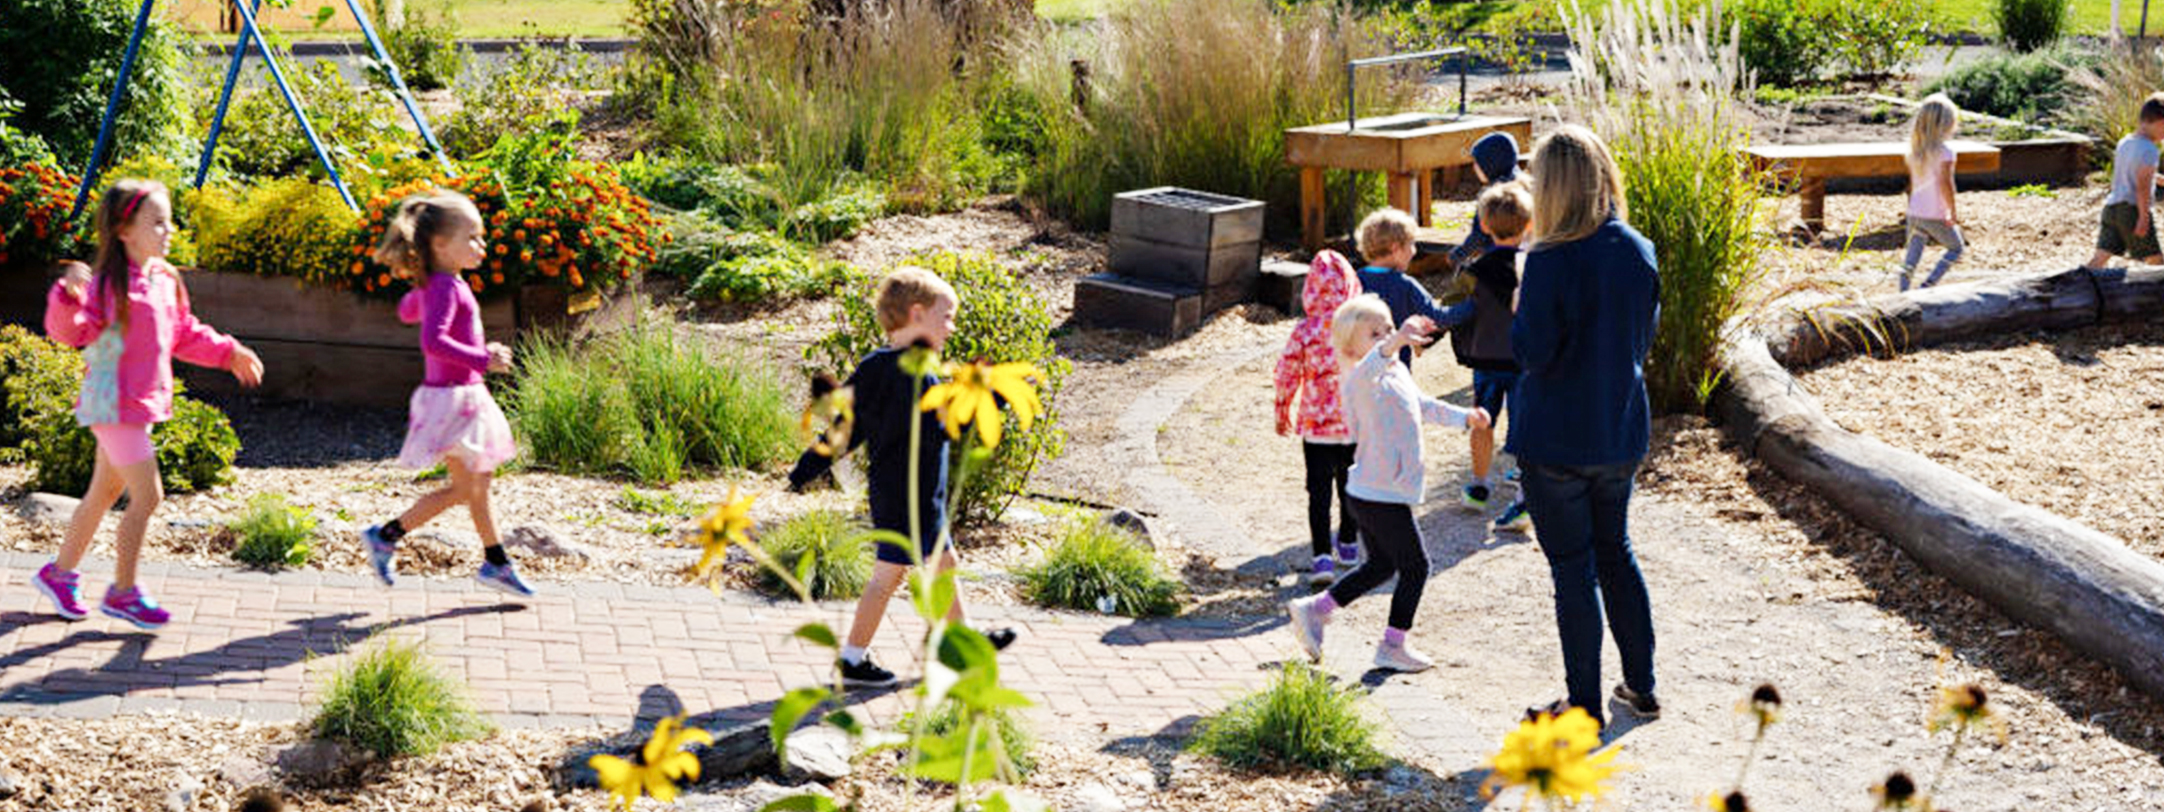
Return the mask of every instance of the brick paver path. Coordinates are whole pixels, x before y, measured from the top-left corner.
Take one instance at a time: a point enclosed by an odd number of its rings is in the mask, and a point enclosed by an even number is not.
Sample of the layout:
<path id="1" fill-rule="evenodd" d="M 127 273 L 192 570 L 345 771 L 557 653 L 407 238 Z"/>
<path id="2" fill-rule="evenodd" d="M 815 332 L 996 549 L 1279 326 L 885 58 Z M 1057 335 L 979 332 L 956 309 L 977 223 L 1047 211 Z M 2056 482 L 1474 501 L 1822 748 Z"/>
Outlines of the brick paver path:
<path id="1" fill-rule="evenodd" d="M 730 721 L 764 719 L 785 690 L 831 680 L 830 654 L 789 637 L 798 624 L 820 620 L 842 629 L 852 605 L 838 602 L 811 608 L 734 594 L 717 597 L 703 588 L 660 588 L 589 582 L 537 584 L 543 593 L 521 606 L 466 580 L 408 577 L 388 590 L 364 575 L 304 571 L 273 574 L 145 563 L 141 580 L 176 617 L 166 629 L 150 634 L 101 615 L 71 624 L 51 614 L 28 580 L 43 557 L 5 553 L 0 567 L 0 714 L 94 716 L 165 709 L 274 721 L 302 718 L 325 676 L 348 660 L 373 631 L 424 641 L 436 661 L 468 682 L 479 705 L 507 726 L 628 725 L 656 695 L 673 695 L 688 711 Z M 973 607 L 979 626 L 1013 625 L 1023 636 L 1002 659 L 1004 682 L 1037 700 L 1040 729 L 1106 738 L 1155 734 L 1192 715 L 1211 711 L 1266 680 L 1265 666 L 1298 651 L 1279 621 L 1249 627 L 1201 620 L 1141 621 L 1010 607 Z M 903 675 L 924 626 L 899 599 L 874 645 L 878 656 Z M 93 560 L 85 568 L 86 599 L 102 595 L 111 563 Z"/>

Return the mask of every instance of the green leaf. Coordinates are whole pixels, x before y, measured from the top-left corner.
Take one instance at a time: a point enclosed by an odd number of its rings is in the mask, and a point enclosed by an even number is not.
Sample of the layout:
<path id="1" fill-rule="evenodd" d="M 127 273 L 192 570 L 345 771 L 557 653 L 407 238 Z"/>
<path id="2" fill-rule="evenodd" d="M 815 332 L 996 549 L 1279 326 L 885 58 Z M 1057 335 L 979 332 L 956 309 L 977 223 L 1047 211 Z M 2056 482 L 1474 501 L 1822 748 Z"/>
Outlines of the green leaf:
<path id="1" fill-rule="evenodd" d="M 839 709 L 828 714 L 824 721 L 833 726 L 854 737 L 861 736 L 863 729 L 861 725 L 851 713 L 845 709 Z"/>
<path id="2" fill-rule="evenodd" d="M 786 797 L 772 802 L 760 808 L 760 812 L 838 812 L 840 808 L 835 801 L 824 795 L 808 793 Z"/>
<path id="3" fill-rule="evenodd" d="M 802 625 L 794 631 L 793 636 L 829 649 L 838 649 L 839 642 L 834 632 L 826 624 L 814 622 Z"/>
<path id="4" fill-rule="evenodd" d="M 905 771 L 917 777 L 954 784 L 971 783 L 991 778 L 997 775 L 999 755 L 991 748 L 989 736 L 980 736 L 977 748 L 969 748 L 969 730 L 964 728 L 944 736 L 918 738 L 920 759 Z M 965 777 L 962 772 L 966 760 L 970 773 Z"/>
<path id="5" fill-rule="evenodd" d="M 770 719 L 770 733 L 777 755 L 785 755 L 785 744 L 787 736 L 794 731 L 805 715 L 809 713 L 832 696 L 831 690 L 823 687 L 808 687 L 792 690 L 777 702 Z"/>
<path id="6" fill-rule="evenodd" d="M 993 647 L 989 640 L 976 630 L 961 626 L 948 626 L 939 641 L 938 659 L 945 666 L 959 672 L 987 671 L 997 677 L 997 649 Z M 951 587 L 951 579 L 945 582 Z"/>
<path id="7" fill-rule="evenodd" d="M 795 576 L 798 582 L 809 589 L 817 559 L 815 551 L 806 548 L 801 554 L 795 567 Z"/>
<path id="8" fill-rule="evenodd" d="M 982 812 L 1051 812 L 1052 808 L 1049 803 L 1039 798 L 1025 794 L 1013 793 L 1012 790 L 1003 788 L 994 792 L 981 803 Z"/>
<path id="9" fill-rule="evenodd" d="M 958 590 L 955 570 L 949 570 L 938 574 L 934 577 L 931 593 L 930 617 L 946 618 L 958 599 Z"/>
<path id="10" fill-rule="evenodd" d="M 320 29 L 332 19 L 336 13 L 334 8 L 329 5 L 324 5 L 319 7 L 312 16 L 312 27 Z"/>

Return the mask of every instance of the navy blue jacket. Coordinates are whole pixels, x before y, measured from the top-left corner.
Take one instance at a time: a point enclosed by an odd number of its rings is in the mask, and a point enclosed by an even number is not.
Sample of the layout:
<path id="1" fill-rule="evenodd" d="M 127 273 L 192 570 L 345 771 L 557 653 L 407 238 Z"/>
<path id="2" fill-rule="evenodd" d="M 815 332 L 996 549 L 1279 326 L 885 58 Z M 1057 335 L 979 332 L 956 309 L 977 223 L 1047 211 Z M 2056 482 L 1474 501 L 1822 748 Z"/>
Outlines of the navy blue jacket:
<path id="1" fill-rule="evenodd" d="M 920 395 L 940 381 L 929 372 L 917 383 L 899 365 L 904 348 L 882 347 L 866 356 L 844 384 L 853 388 L 855 422 L 847 450 L 867 445 L 867 492 L 873 528 L 909 535 L 909 457 L 911 420 L 919 421 L 919 517 L 923 539 L 936 539 L 944 526 L 947 502 L 949 438 L 936 411 L 920 411 L 917 406 Z M 788 476 L 791 488 L 799 488 L 829 471 L 835 458 L 807 450 Z M 838 449 L 834 457 L 848 452 Z"/>
<path id="2" fill-rule="evenodd" d="M 1660 283 L 1653 244 L 1628 225 L 1612 218 L 1586 239 L 1537 248 L 1526 255 L 1511 336 L 1512 350 L 1521 368 L 1505 450 L 1526 463 L 1589 466 L 1636 462 L 1646 455 L 1650 432 L 1650 408 L 1642 370 L 1654 338 L 1658 315 Z"/>
<path id="3" fill-rule="evenodd" d="M 1389 307 L 1394 327 L 1402 325 L 1412 315 L 1424 315 L 1434 321 L 1439 329 L 1446 329 L 1472 318 L 1473 310 L 1470 300 L 1447 309 L 1440 306 L 1420 284 L 1402 272 L 1378 266 L 1368 266 L 1357 273 L 1364 293 L 1375 294 Z M 1409 368 L 1413 356 L 1411 347 L 1400 349 L 1399 358 Z"/>

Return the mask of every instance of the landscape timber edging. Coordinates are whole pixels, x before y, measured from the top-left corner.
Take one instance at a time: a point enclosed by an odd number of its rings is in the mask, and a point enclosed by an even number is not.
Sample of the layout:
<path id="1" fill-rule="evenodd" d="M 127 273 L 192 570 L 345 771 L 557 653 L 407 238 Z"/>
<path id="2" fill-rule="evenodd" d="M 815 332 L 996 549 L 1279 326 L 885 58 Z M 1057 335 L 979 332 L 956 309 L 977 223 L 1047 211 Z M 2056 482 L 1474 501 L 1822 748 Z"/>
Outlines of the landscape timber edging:
<path id="1" fill-rule="evenodd" d="M 2058 515 L 2023 504 L 1914 452 L 1842 429 L 1825 415 L 1818 402 L 1788 371 L 1787 365 L 1813 365 L 1861 350 L 1896 350 L 2039 329 L 2063 330 L 2127 321 L 2164 308 L 2164 267 L 2125 271 L 2068 271 L 2001 281 L 1935 288 L 1787 316 L 1762 329 L 1740 329 L 1719 356 L 1724 382 L 1715 399 L 1714 408 L 1743 451 L 1820 495 L 1924 565 L 2012 618 L 2053 633 L 2088 656 L 2108 664 L 2151 697 L 2164 698 L 2164 562 L 2131 550 L 2120 540 Z"/>

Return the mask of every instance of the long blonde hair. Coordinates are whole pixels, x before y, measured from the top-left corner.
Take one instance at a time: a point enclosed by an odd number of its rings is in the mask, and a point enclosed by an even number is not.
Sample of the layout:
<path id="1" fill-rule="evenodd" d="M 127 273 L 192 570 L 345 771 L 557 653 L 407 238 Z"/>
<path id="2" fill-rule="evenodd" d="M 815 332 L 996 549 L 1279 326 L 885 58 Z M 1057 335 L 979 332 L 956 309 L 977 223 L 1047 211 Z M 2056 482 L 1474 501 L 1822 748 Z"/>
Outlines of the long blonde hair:
<path id="1" fill-rule="evenodd" d="M 1534 251 L 1589 237 L 1610 218 L 1628 219 L 1621 171 L 1607 145 L 1592 131 L 1580 125 L 1564 125 L 1540 140 L 1533 153 L 1530 168 L 1534 186 L 1533 231 Z"/>
<path id="2" fill-rule="evenodd" d="M 1921 103 L 1915 115 L 1905 161 L 1912 176 L 1920 176 L 1937 162 L 1938 155 L 1954 132 L 1957 122 L 1957 108 L 1945 93 L 1935 93 L 1926 97 Z"/>
<path id="3" fill-rule="evenodd" d="M 483 221 L 477 207 L 465 196 L 453 191 L 438 189 L 413 195 L 403 199 L 372 256 L 379 263 L 391 268 L 402 276 L 421 278 L 436 271 L 433 244 L 436 237 L 454 223 L 464 220 L 479 226 Z"/>
<path id="4" fill-rule="evenodd" d="M 94 220 L 97 245 L 92 265 L 93 279 L 87 296 L 109 304 L 108 317 L 123 327 L 128 323 L 130 302 L 128 296 L 130 262 L 119 232 L 136 218 L 144 202 L 154 198 L 163 201 L 170 207 L 169 190 L 156 180 L 122 179 L 113 183 L 101 197 Z"/>

